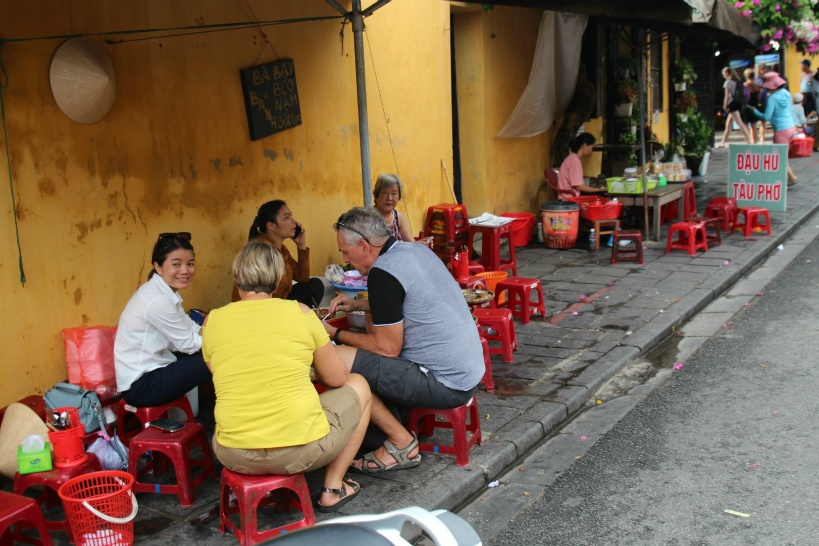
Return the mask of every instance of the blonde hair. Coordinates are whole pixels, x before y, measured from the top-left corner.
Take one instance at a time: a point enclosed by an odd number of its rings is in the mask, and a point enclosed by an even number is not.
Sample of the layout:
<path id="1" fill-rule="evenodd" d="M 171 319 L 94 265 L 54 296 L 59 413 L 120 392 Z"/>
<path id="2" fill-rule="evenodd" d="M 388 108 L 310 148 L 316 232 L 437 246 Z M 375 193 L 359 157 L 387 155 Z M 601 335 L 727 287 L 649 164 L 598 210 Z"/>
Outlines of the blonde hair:
<path id="1" fill-rule="evenodd" d="M 755 73 L 753 69 L 751 68 L 746 68 L 744 71 L 744 77 L 747 79 L 752 79 L 755 77 Z"/>
<path id="2" fill-rule="evenodd" d="M 255 239 L 248 242 L 239 252 L 234 260 L 232 268 L 235 284 L 243 290 L 270 294 L 275 290 L 284 272 L 284 262 L 280 252 L 269 242 L 265 240 Z"/>

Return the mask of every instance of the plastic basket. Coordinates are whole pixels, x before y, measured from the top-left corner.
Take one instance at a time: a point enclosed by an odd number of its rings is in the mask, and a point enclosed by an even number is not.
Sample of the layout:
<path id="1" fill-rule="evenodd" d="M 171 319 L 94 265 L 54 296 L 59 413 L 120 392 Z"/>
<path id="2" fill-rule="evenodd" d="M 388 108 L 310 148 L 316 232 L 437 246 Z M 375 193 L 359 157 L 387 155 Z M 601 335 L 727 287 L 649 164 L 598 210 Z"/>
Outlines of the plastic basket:
<path id="1" fill-rule="evenodd" d="M 134 478 L 128 473 L 120 471 L 103 471 L 91 473 L 76 477 L 66 482 L 59 488 L 58 493 L 63 503 L 66 516 L 78 546 L 117 545 L 134 545 L 133 521 L 138 511 L 137 501 L 132 492 Z"/>
<path id="2" fill-rule="evenodd" d="M 607 180 L 607 189 L 608 193 L 643 193 L 642 177 L 635 180 L 627 180 L 620 178 L 611 178 Z M 647 189 L 650 191 L 656 188 L 658 184 L 658 179 L 647 179 Z"/>
<path id="3" fill-rule="evenodd" d="M 489 291 L 495 292 L 497 283 L 507 278 L 508 277 L 508 273 L 504 271 L 487 271 L 489 272 L 476 273 L 476 276 L 482 277 L 485 281 L 486 287 Z M 505 303 L 505 294 L 499 298 L 498 303 Z"/>
<path id="4" fill-rule="evenodd" d="M 500 216 L 514 219 L 511 235 L 511 240 L 515 247 L 522 247 L 527 246 L 531 241 L 533 234 L 533 229 L 536 222 L 536 215 L 532 213 L 519 213 L 510 212 L 506 213 L 501 213 Z"/>
<path id="5" fill-rule="evenodd" d="M 53 448 L 54 461 L 54 465 L 58 467 L 69 467 L 84 462 L 87 458 L 83 444 L 83 438 L 85 434 L 85 428 L 81 421 L 78 409 L 74 407 L 62 407 L 53 409 L 53 412 L 59 413 L 66 412 L 71 419 L 72 427 L 68 429 L 60 431 L 49 431 L 48 436 Z"/>
<path id="6" fill-rule="evenodd" d="M 600 220 L 615 219 L 619 217 L 623 203 L 611 201 L 606 198 L 594 196 L 582 196 L 578 197 L 570 197 L 566 199 L 580 204 L 580 217 L 592 221 Z"/>
<path id="7" fill-rule="evenodd" d="M 788 157 L 811 157 L 813 152 L 814 139 L 811 137 L 806 137 L 804 138 L 795 138 L 790 141 L 789 148 Z"/>

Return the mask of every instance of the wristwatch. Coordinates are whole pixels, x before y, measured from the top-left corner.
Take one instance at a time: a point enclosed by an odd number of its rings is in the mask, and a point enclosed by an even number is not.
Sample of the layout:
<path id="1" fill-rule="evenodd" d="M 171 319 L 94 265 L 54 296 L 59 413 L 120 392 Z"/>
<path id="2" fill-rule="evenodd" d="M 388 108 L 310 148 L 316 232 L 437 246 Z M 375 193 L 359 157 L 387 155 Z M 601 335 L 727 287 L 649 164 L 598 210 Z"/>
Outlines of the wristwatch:
<path id="1" fill-rule="evenodd" d="M 338 327 L 334 333 L 333 338 L 334 343 L 337 345 L 341 344 L 339 337 L 340 335 L 341 329 L 339 328 Z"/>

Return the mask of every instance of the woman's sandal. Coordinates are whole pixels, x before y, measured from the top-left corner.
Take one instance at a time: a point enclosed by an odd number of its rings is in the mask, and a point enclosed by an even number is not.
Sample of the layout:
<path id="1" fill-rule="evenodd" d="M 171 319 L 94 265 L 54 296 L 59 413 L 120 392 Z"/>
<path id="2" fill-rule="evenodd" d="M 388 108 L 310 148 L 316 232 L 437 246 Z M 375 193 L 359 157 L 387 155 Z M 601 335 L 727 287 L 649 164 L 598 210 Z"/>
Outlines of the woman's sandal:
<path id="1" fill-rule="evenodd" d="M 360 484 L 348 479 L 342 479 L 342 487 L 338 489 L 329 488 L 325 487 L 321 489 L 323 493 L 337 494 L 339 498 L 338 502 L 332 505 L 324 505 L 319 502 L 317 504 L 319 512 L 324 513 L 332 513 L 337 511 L 346 504 L 356 497 L 360 490 Z M 348 494 L 345 484 L 349 486 L 353 489 L 353 492 Z"/>
<path id="2" fill-rule="evenodd" d="M 385 471 L 411 468 L 417 466 L 421 463 L 421 456 L 420 452 L 414 457 L 410 458 L 409 453 L 417 447 L 419 443 L 416 435 L 413 433 L 413 439 L 405 448 L 398 448 L 390 440 L 385 440 L 383 445 L 387 451 L 397 462 L 392 464 L 387 465 L 376 456 L 374 451 L 364 455 L 361 468 L 351 467 L 362 473 L 380 473 Z M 375 468 L 370 468 L 370 463 L 375 464 Z"/>

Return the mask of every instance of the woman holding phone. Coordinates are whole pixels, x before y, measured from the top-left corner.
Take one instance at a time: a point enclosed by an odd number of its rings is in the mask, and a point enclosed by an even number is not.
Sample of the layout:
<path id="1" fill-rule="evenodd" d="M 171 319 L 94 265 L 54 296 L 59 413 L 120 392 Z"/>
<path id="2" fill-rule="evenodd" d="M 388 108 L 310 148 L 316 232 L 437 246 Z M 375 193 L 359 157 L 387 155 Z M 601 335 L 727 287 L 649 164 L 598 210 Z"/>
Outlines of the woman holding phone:
<path id="1" fill-rule="evenodd" d="M 306 230 L 295 220 L 291 211 L 283 200 L 274 200 L 266 203 L 260 207 L 249 232 L 248 240 L 259 239 L 271 243 L 281 254 L 284 260 L 284 271 L 271 297 L 294 300 L 311 307 L 318 307 L 324 295 L 324 283 L 319 279 L 310 277 L 309 249 L 306 243 Z M 297 248 L 297 259 L 293 259 L 287 247 L 283 244 L 286 239 L 293 239 Z M 232 300 L 236 302 L 239 298 L 238 289 L 234 288 Z"/>

